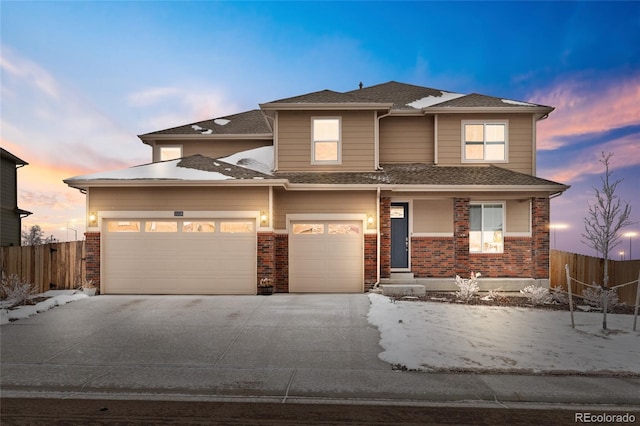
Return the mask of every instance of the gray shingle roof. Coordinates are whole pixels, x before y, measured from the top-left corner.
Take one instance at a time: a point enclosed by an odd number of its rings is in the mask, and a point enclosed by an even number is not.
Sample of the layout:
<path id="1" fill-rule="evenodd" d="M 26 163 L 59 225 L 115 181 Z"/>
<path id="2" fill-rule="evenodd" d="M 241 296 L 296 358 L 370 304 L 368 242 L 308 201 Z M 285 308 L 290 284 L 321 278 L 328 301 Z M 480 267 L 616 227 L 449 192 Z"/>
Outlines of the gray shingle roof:
<path id="1" fill-rule="evenodd" d="M 390 81 L 389 82 L 351 91 L 346 93 L 362 99 L 367 99 L 374 102 L 393 102 L 393 110 L 412 110 L 417 109 L 407 105 L 417 100 L 427 97 L 441 97 L 445 91 L 437 89 Z"/>
<path id="2" fill-rule="evenodd" d="M 495 166 L 441 166 L 416 163 L 412 164 L 381 164 L 382 170 L 374 172 L 299 172 L 293 173 L 277 172 L 275 177 L 287 179 L 290 183 L 323 184 L 361 184 L 422 185 L 464 186 L 468 185 L 489 186 L 501 186 L 510 185 L 523 186 L 558 185 L 564 187 L 562 184 Z"/>
<path id="3" fill-rule="evenodd" d="M 156 135 L 194 135 L 199 134 L 210 135 L 227 135 L 244 134 L 248 135 L 255 134 L 267 134 L 272 132 L 263 114 L 260 110 L 256 109 L 240 113 L 198 122 L 159 131 L 148 133 L 141 136 Z"/>
<path id="4" fill-rule="evenodd" d="M 462 186 L 520 186 L 524 189 L 529 186 L 556 186 L 563 190 L 566 186 L 552 181 L 495 166 L 441 166 L 417 163 L 407 164 L 381 164 L 382 170 L 367 172 L 278 172 L 271 174 L 266 174 L 200 155 L 195 155 L 181 159 L 177 166 L 212 172 L 218 172 L 236 179 L 272 179 L 285 180 L 293 184 L 367 185 L 407 185 Z"/>
<path id="5" fill-rule="evenodd" d="M 347 93 L 342 93 L 329 90 L 320 91 L 293 97 L 278 100 L 269 102 L 275 104 L 280 103 L 284 104 L 295 103 L 305 104 L 314 103 L 356 103 L 370 100 L 363 99 L 353 96 Z"/>

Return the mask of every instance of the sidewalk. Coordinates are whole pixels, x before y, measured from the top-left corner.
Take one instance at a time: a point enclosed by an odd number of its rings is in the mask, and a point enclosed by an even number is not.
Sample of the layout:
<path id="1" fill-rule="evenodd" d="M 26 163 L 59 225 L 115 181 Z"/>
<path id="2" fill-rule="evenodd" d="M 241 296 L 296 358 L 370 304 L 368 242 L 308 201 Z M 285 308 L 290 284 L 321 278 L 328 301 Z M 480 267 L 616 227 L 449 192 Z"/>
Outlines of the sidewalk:
<path id="1" fill-rule="evenodd" d="M 249 296 L 101 296 L 72 303 L 31 318 L 1 327 L 1 397 L 29 397 L 194 400 L 250 400 L 280 402 L 315 402 L 442 405 L 495 404 L 506 407 L 521 405 L 572 405 L 640 410 L 640 377 L 540 376 L 489 374 L 424 373 L 396 371 L 377 358 L 379 333 L 365 320 L 369 302 L 366 295 L 276 295 L 271 297 Z"/>

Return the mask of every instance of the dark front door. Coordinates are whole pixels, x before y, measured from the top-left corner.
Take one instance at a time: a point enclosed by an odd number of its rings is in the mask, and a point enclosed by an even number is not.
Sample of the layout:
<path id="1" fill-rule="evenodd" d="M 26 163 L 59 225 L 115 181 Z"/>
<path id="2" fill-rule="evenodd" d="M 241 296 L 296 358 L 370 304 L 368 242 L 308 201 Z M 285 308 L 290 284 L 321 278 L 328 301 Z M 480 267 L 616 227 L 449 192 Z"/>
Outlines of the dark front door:
<path id="1" fill-rule="evenodd" d="M 409 268 L 409 261 L 408 220 L 408 203 L 391 203 L 391 268 Z"/>

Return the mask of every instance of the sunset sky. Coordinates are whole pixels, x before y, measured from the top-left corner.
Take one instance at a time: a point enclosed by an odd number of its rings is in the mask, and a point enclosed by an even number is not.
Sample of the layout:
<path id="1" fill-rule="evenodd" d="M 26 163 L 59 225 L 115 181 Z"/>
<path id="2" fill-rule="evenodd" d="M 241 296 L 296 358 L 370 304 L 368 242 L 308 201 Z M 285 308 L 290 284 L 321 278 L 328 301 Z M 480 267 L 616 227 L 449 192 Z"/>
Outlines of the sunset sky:
<path id="1" fill-rule="evenodd" d="M 19 170 L 19 207 L 35 213 L 23 221 L 24 228 L 37 224 L 60 241 L 84 236 L 85 196 L 61 182 L 64 178 L 137 165 L 151 161 L 151 151 L 135 135 L 256 108 L 260 103 L 324 89 L 343 91 L 356 89 L 360 81 L 368 86 L 392 80 L 455 92 L 484 94 L 554 106 L 556 110 L 538 125 L 538 176 L 571 185 L 567 193 L 552 201 L 552 222 L 568 225 L 552 234 L 551 247 L 592 255 L 596 254 L 581 242 L 582 221 L 604 168 L 598 161 L 601 151 L 613 152 L 613 179 L 624 179 L 616 193 L 632 205 L 634 222 L 640 221 L 640 2 L 450 2 L 275 2 L 55 2 L 1 1 L 0 6 L 1 146 L 30 164 Z M 632 258 L 640 258 L 640 222 L 627 229 L 639 233 L 632 240 Z M 614 260 L 629 255 L 629 237 L 611 253 Z"/>

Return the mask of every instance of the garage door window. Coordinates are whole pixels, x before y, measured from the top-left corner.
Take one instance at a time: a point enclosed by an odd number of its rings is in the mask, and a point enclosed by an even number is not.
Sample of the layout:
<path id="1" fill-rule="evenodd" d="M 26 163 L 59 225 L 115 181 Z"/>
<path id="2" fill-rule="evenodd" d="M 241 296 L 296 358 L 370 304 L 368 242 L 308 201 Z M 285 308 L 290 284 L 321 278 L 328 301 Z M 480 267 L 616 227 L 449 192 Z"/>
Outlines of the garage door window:
<path id="1" fill-rule="evenodd" d="M 161 221 L 147 221 L 145 225 L 145 232 L 177 232 L 178 229 L 177 222 Z"/>
<path id="2" fill-rule="evenodd" d="M 216 227 L 215 226 L 215 222 L 184 222 L 182 228 L 182 232 L 189 233 L 210 233 L 215 232 Z"/>
<path id="3" fill-rule="evenodd" d="M 254 227 L 254 222 L 236 221 L 224 221 L 220 223 L 220 229 L 222 233 L 253 233 Z"/>
<path id="4" fill-rule="evenodd" d="M 108 232 L 140 232 L 140 222 L 134 221 L 135 222 L 127 221 L 120 221 L 116 222 L 114 221 L 108 223 Z"/>
<path id="5" fill-rule="evenodd" d="M 324 224 L 293 224 L 293 234 L 299 235 L 300 234 L 307 234 L 311 235 L 318 234 L 324 234 Z"/>
<path id="6" fill-rule="evenodd" d="M 355 224 L 329 224 L 328 231 L 330 235 L 355 235 L 360 234 L 360 227 Z"/>

